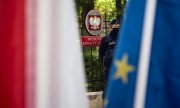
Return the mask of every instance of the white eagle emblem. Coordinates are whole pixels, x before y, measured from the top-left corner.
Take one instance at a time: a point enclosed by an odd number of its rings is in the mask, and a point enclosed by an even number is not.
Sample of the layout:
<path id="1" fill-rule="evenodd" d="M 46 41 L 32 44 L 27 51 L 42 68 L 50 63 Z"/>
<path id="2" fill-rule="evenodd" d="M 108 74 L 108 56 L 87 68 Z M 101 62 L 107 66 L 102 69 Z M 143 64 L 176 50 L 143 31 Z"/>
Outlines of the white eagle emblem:
<path id="1" fill-rule="evenodd" d="M 94 17 L 90 17 L 89 21 L 90 27 L 90 29 L 96 30 L 101 28 L 100 27 L 101 19 L 99 17 L 95 16 Z"/>

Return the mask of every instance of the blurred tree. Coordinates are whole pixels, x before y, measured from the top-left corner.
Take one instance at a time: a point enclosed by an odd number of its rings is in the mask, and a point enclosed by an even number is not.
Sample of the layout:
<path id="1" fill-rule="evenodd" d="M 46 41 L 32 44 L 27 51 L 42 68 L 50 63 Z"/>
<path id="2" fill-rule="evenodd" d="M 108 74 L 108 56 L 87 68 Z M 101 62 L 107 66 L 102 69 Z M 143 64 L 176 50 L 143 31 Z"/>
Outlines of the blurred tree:
<path id="1" fill-rule="evenodd" d="M 83 19 L 90 10 L 94 9 L 94 0 L 75 0 L 77 10 L 77 14 L 78 20 L 85 20 Z"/>
<path id="2" fill-rule="evenodd" d="M 116 5 L 115 0 L 95 0 L 95 4 L 94 8 L 100 11 L 100 13 L 104 16 L 104 20 L 105 19 L 108 21 L 114 19 L 112 18 L 116 18 L 117 13 L 116 15 Z"/>
<path id="3" fill-rule="evenodd" d="M 125 11 L 125 7 L 127 2 L 127 0 L 116 0 L 116 10 L 117 14 L 116 18 L 120 20 L 121 21 L 122 21 L 123 15 Z"/>
<path id="4" fill-rule="evenodd" d="M 120 19 L 121 20 L 123 16 L 125 9 L 125 5 L 126 7 L 127 0 L 75 0 L 77 11 L 77 16 L 79 20 L 83 20 L 83 19 L 88 12 L 93 9 L 95 9 L 99 10 L 102 15 L 105 15 L 106 13 L 106 20 L 112 20 L 114 18 Z"/>

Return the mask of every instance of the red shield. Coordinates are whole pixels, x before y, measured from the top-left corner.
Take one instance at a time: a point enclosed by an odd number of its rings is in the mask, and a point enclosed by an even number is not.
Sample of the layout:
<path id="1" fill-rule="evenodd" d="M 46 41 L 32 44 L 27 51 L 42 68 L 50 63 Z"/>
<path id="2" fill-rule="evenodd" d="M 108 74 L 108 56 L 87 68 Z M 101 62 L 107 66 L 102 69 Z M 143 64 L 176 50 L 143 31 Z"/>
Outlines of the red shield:
<path id="1" fill-rule="evenodd" d="M 89 30 L 101 30 L 101 16 L 99 15 L 90 15 L 88 16 L 89 24 Z"/>

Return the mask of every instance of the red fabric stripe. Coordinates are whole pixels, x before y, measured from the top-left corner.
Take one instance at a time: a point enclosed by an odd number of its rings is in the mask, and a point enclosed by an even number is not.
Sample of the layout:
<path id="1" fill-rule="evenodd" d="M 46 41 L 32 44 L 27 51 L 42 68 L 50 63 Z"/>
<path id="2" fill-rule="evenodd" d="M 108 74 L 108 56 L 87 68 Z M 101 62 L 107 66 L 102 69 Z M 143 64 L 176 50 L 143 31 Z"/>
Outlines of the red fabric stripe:
<path id="1" fill-rule="evenodd" d="M 24 37 L 24 0 L 1 0 L 0 3 L 0 108 L 25 108 L 25 92 L 24 87 L 25 81 L 24 77 L 25 63 L 24 54 L 25 56 L 24 50 L 25 46 Z"/>

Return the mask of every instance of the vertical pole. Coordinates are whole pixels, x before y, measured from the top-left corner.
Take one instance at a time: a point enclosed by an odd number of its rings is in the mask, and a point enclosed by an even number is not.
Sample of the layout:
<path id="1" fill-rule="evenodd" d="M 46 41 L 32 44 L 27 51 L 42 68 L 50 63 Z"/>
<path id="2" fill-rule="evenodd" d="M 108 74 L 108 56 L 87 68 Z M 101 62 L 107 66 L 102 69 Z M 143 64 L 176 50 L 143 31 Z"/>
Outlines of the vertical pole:
<path id="1" fill-rule="evenodd" d="M 105 14 L 105 32 L 107 36 L 107 24 L 106 13 Z"/>
<path id="2" fill-rule="evenodd" d="M 93 67 L 92 54 L 92 45 L 91 47 L 91 78 L 93 78 L 93 84 L 94 86 L 94 82 L 93 71 Z M 93 86 L 93 92 L 95 88 Z"/>
<path id="3" fill-rule="evenodd" d="M 99 77 L 100 79 L 98 81 L 100 85 L 100 88 L 98 89 L 103 90 L 103 77 L 102 66 L 102 62 L 100 58 L 100 57 L 98 52 L 98 56 L 99 68 Z M 99 37 L 99 34 L 98 35 Z M 99 47 L 99 46 L 98 45 L 98 47 Z M 99 48 L 98 49 L 99 51 Z"/>
<path id="4" fill-rule="evenodd" d="M 93 68 L 92 55 L 92 45 L 91 47 L 91 71 L 93 74 Z"/>

